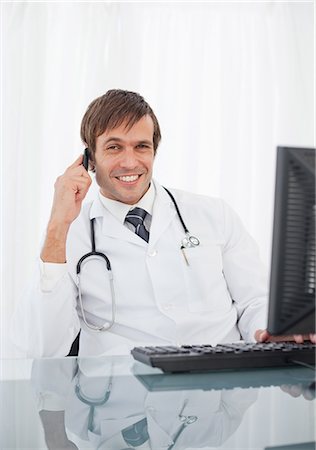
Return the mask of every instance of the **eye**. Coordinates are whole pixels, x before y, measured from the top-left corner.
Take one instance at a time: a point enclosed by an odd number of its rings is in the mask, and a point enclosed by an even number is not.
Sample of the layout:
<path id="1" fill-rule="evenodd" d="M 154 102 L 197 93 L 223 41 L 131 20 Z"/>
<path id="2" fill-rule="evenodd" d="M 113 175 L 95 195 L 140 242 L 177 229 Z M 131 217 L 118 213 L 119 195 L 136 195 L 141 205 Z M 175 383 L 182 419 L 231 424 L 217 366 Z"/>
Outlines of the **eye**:
<path id="1" fill-rule="evenodd" d="M 150 146 L 146 144 L 140 143 L 142 144 L 138 144 L 137 147 L 138 148 L 142 149 L 143 148 L 150 148 Z"/>
<path id="2" fill-rule="evenodd" d="M 108 145 L 107 150 L 118 150 L 121 148 L 117 145 L 113 145 L 115 144 L 109 146 Z"/>

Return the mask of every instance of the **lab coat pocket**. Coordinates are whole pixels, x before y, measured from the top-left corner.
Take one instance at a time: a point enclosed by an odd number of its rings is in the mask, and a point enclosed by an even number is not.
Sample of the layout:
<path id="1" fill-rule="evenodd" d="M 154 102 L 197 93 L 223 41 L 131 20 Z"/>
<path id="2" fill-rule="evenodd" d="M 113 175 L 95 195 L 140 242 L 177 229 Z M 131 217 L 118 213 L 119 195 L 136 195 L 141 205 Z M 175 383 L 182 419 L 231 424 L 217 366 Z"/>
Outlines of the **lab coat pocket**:
<path id="1" fill-rule="evenodd" d="M 101 449 L 115 448 L 119 449 L 129 447 L 128 443 L 134 441 L 139 445 L 140 445 L 148 440 L 147 422 L 143 414 L 136 414 L 123 418 L 115 418 L 111 417 L 105 418 L 101 421 L 100 428 L 102 438 L 102 442 L 105 446 L 97 447 Z"/>
<path id="2" fill-rule="evenodd" d="M 227 297 L 227 288 L 223 273 L 223 268 L 221 246 L 216 244 L 211 243 L 192 248 L 184 249 L 187 262 L 184 266 L 188 297 L 188 309 L 193 312 L 198 312 L 218 310 L 223 310 L 228 306 Z"/>
<path id="3" fill-rule="evenodd" d="M 166 431 L 164 429 L 154 416 L 148 408 L 147 412 L 148 432 L 149 432 L 151 448 L 156 450 L 157 449 L 165 449 L 169 447 L 173 444 L 173 439 L 171 435 Z M 169 419 L 172 420 L 172 418 Z"/>

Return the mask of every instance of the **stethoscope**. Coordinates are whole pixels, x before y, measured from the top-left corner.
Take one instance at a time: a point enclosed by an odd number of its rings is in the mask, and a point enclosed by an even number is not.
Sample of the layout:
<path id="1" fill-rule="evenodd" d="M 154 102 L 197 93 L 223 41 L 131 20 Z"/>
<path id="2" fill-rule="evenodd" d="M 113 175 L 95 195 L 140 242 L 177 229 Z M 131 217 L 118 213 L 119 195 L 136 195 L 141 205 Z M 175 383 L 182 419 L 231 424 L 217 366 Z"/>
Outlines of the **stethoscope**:
<path id="1" fill-rule="evenodd" d="M 109 258 L 103 253 L 96 251 L 95 244 L 95 235 L 94 224 L 95 218 L 90 220 L 91 247 L 92 247 L 91 251 L 80 258 L 77 264 L 76 269 L 77 277 L 79 302 L 83 321 L 88 328 L 94 331 L 107 331 L 115 324 L 116 305 L 112 270 Z M 85 315 L 83 306 L 82 297 L 80 277 L 82 264 L 87 262 L 87 258 L 94 259 L 103 260 L 107 269 L 109 278 L 111 295 L 111 320 L 106 322 L 101 326 L 94 325 L 88 322 Z M 185 233 L 185 237 L 182 239 L 180 248 L 182 251 L 187 264 L 188 262 L 183 249 L 194 248 L 200 245 L 200 240 L 191 234 L 185 224 L 176 201 L 174 197 L 168 189 L 164 188 L 169 195 L 173 203 L 180 221 Z"/>
<path id="2" fill-rule="evenodd" d="M 93 426 L 95 410 L 96 407 L 104 406 L 108 401 L 110 397 L 112 389 L 112 375 L 110 376 L 107 388 L 105 394 L 100 398 L 93 398 L 84 394 L 80 385 L 80 377 L 78 373 L 75 389 L 75 393 L 78 399 L 89 407 L 89 414 L 87 427 L 88 431 L 93 432 Z M 146 442 L 149 438 L 146 416 L 145 418 L 133 425 L 134 434 L 133 432 L 133 443 L 127 433 L 131 427 L 131 426 L 121 431 L 123 438 L 131 444 L 137 442 L 137 446 Z M 173 441 L 171 445 L 167 447 L 167 450 L 172 450 L 185 428 L 194 423 L 198 420 L 198 417 L 194 415 L 184 415 L 183 412 L 188 402 L 186 398 L 178 415 L 178 418 L 181 424 L 173 437 Z M 138 431 L 137 436 L 135 436 L 135 431 Z"/>
<path id="3" fill-rule="evenodd" d="M 85 404 L 89 406 L 89 412 L 87 429 L 93 433 L 93 425 L 95 410 L 95 408 L 105 405 L 109 399 L 111 393 L 112 387 L 112 375 L 110 376 L 107 388 L 104 396 L 98 399 L 90 397 L 84 394 L 81 389 L 80 382 L 80 376 L 78 373 L 77 377 L 77 381 L 75 387 L 75 393 L 78 399 Z"/>
<path id="4" fill-rule="evenodd" d="M 196 415 L 184 415 L 183 412 L 188 402 L 188 399 L 185 399 L 183 406 L 179 414 L 178 415 L 179 421 L 182 423 L 173 437 L 173 443 L 166 449 L 168 450 L 172 450 L 176 444 L 177 441 L 182 433 L 185 429 L 185 428 L 194 423 L 199 419 Z"/>

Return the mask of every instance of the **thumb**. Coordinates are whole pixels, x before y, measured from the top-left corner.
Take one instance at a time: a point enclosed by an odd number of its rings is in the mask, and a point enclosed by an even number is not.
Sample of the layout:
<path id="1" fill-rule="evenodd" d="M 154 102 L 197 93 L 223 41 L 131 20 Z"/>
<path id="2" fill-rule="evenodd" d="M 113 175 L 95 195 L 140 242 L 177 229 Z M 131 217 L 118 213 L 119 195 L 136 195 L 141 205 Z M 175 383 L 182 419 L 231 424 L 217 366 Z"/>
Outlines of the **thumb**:
<path id="1" fill-rule="evenodd" d="M 258 342 L 264 342 L 268 340 L 270 336 L 266 329 L 264 330 L 260 329 L 255 332 L 255 340 Z"/>

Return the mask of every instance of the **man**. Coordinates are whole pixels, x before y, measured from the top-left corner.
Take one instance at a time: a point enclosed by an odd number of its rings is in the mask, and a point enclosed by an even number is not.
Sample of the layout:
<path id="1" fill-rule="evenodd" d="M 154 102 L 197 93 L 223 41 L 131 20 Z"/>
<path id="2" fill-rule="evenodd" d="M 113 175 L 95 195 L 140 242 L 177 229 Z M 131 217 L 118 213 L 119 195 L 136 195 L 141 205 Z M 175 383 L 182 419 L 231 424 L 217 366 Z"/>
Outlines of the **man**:
<path id="1" fill-rule="evenodd" d="M 241 338 L 250 341 L 267 339 L 266 324 L 267 284 L 264 270 L 259 259 L 256 245 L 244 229 L 235 213 L 223 201 L 172 189 L 176 205 L 167 191 L 152 178 L 153 164 L 161 136 L 158 121 L 151 108 L 139 94 L 120 90 L 111 90 L 92 102 L 83 118 L 81 129 L 82 140 L 89 149 L 91 167 L 101 191 L 92 203 L 82 204 L 92 182 L 80 156 L 55 182 L 55 194 L 45 240 L 42 250 L 38 278 L 25 301 L 18 309 L 15 334 L 19 344 L 30 356 L 62 356 L 67 354 L 80 329 L 80 355 L 97 355 L 103 353 L 126 353 L 136 345 L 157 345 L 232 342 Z M 80 284 L 77 276 L 77 262 L 91 251 L 94 239 L 96 251 L 103 254 L 83 259 L 80 266 Z M 190 248 L 184 239 L 187 226 L 196 238 Z M 91 239 L 90 228 L 92 220 L 95 237 Z"/>

